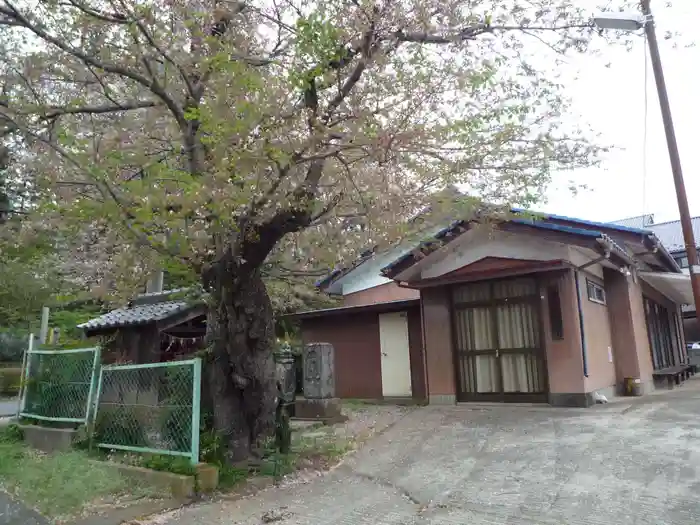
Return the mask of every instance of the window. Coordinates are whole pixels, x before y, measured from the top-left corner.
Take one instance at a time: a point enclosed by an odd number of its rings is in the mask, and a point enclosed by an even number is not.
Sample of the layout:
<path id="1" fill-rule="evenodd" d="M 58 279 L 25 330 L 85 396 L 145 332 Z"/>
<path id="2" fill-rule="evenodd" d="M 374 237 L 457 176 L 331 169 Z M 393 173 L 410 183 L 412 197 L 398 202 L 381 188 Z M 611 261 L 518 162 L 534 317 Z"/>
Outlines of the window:
<path id="1" fill-rule="evenodd" d="M 600 285 L 592 281 L 587 280 L 587 291 L 589 300 L 601 304 L 606 304 L 605 293 L 604 288 Z"/>
<path id="2" fill-rule="evenodd" d="M 672 312 L 645 296 L 644 301 L 647 329 L 650 345 L 654 370 L 658 370 L 675 366 L 681 362 L 683 358 L 680 347 L 680 333 L 678 330 L 677 320 Z"/>
<path id="3" fill-rule="evenodd" d="M 557 340 L 561 340 L 564 338 L 563 327 L 563 319 L 558 285 L 550 285 L 547 289 L 547 301 L 549 312 L 550 327 L 552 339 Z"/>
<path id="4" fill-rule="evenodd" d="M 687 256 L 679 256 L 681 257 L 676 257 L 674 258 L 678 265 L 682 268 L 688 268 L 689 264 Z"/>

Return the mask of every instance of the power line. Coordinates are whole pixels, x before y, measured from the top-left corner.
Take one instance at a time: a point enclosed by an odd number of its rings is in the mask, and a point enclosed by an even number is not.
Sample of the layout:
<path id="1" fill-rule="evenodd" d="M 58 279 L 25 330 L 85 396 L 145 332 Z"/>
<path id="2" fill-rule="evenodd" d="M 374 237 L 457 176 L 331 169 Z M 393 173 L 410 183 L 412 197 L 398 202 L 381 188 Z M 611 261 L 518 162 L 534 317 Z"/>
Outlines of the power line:
<path id="1" fill-rule="evenodd" d="M 648 167 L 647 148 L 648 150 L 648 86 L 649 75 L 648 60 L 648 53 L 647 36 L 645 32 L 644 37 L 644 95 L 643 138 L 642 167 L 642 221 L 645 222 L 646 208 L 646 186 Z"/>

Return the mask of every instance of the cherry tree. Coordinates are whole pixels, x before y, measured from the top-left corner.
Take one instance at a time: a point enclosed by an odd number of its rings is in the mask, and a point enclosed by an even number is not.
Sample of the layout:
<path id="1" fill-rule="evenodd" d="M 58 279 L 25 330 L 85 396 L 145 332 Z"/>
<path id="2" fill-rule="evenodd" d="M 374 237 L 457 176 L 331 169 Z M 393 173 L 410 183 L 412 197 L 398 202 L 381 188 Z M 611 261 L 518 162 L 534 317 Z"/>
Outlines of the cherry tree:
<path id="1" fill-rule="evenodd" d="M 0 0 L 0 67 L 4 84 L 0 98 L 0 124 L 26 142 L 43 199 L 36 214 L 43 227 L 94 240 L 94 264 L 118 283 L 143 283 L 147 271 L 165 263 L 193 274 L 207 293 L 209 345 L 205 370 L 215 425 L 225 439 L 231 460 L 243 459 L 270 426 L 275 398 L 272 307 L 263 278 L 306 272 L 351 259 L 362 249 L 393 243 L 423 222 L 409 220 L 429 204 L 432 214 L 457 214 L 453 207 L 438 205 L 446 189 L 455 188 L 489 202 L 529 205 L 540 199 L 553 171 L 595 164 L 601 151 L 583 132 L 566 124 L 567 100 L 555 73 L 558 57 L 569 51 L 587 51 L 591 29 L 586 14 L 568 0 L 519 0 L 496 2 L 481 0 L 252 0 L 244 2 L 205 0 Z"/>

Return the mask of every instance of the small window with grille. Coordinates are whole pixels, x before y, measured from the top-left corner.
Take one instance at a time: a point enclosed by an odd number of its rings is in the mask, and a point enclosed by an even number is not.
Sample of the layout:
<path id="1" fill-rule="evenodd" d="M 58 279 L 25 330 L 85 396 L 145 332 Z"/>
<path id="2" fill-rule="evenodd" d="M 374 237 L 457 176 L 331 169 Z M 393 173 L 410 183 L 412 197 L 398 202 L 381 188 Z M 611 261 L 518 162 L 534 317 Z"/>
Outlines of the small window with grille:
<path id="1" fill-rule="evenodd" d="M 606 303 L 605 291 L 603 287 L 597 283 L 587 280 L 587 291 L 588 297 L 590 301 L 605 305 Z"/>

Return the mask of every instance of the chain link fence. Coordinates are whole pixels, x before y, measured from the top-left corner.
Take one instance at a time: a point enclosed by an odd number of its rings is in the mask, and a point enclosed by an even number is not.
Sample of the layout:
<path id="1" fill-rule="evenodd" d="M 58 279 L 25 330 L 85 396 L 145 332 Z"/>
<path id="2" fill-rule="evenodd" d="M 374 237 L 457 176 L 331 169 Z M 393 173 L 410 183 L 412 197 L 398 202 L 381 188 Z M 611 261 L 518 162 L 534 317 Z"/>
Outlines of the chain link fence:
<path id="1" fill-rule="evenodd" d="M 99 364 L 100 348 L 88 348 L 68 350 L 46 350 L 34 349 L 30 347 L 27 351 L 23 375 L 23 385 L 20 409 L 20 416 L 32 419 L 70 423 L 87 423 L 90 416 L 90 406 L 96 384 L 96 375 Z"/>
<path id="2" fill-rule="evenodd" d="M 182 456 L 190 457 L 193 464 L 199 462 L 199 431 L 201 388 L 201 359 L 137 365 L 118 365 L 102 366 L 98 388 L 95 427 L 95 439 L 98 447 L 108 449 Z"/>

